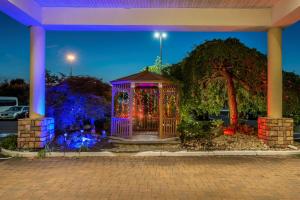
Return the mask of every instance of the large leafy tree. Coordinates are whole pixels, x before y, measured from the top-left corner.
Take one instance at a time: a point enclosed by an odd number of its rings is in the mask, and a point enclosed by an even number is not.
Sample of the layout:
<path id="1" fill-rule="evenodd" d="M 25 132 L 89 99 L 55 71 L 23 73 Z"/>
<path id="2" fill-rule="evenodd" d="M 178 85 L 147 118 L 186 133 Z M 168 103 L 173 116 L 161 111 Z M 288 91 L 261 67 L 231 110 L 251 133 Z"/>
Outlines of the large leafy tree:
<path id="1" fill-rule="evenodd" d="M 218 113 L 227 104 L 230 111 L 230 124 L 235 127 L 238 122 L 238 109 L 245 112 L 258 111 L 264 112 L 265 106 L 267 60 L 266 56 L 255 49 L 248 48 L 237 39 L 230 38 L 225 40 L 219 39 L 208 41 L 198 46 L 181 62 L 165 69 L 164 73 L 181 82 L 183 90 L 182 100 L 183 104 L 183 115 L 190 116 L 191 113 L 198 115 Z"/>

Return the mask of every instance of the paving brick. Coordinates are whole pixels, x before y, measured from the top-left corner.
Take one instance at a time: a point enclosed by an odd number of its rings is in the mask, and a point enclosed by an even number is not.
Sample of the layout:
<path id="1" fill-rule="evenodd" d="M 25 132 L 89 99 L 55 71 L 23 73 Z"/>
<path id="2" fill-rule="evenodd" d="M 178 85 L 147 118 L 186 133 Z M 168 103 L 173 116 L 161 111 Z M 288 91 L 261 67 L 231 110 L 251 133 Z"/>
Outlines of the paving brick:
<path id="1" fill-rule="evenodd" d="M 77 158 L 26 159 L 12 159 L 0 162 L 0 200 L 13 199 L 46 199 L 131 199 L 170 199 L 174 200 L 179 199 L 187 200 L 196 199 L 298 199 L 300 188 L 300 159 L 292 157 L 137 157 L 93 157 L 75 159 Z"/>

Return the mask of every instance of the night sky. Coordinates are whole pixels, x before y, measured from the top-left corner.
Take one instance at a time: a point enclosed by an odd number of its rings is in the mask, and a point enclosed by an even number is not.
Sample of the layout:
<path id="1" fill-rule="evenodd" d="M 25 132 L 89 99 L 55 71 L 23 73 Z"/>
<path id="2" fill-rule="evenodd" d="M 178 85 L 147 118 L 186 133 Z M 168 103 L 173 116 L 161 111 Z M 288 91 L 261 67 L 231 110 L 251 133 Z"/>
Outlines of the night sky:
<path id="1" fill-rule="evenodd" d="M 146 66 L 153 64 L 155 59 L 159 54 L 159 43 L 153 36 L 153 32 L 93 32 L 47 31 L 46 50 L 46 66 L 49 71 L 56 72 L 69 73 L 69 65 L 65 60 L 65 54 L 69 52 L 74 52 L 78 58 L 77 62 L 73 64 L 73 75 L 90 75 L 108 81 L 137 72 Z M 29 28 L 13 20 L 0 12 L 0 80 L 16 78 L 20 78 L 29 79 Z M 184 58 L 196 45 L 203 43 L 203 41 L 218 38 L 223 38 L 234 37 L 238 38 L 249 47 L 256 48 L 264 54 L 267 50 L 267 34 L 264 32 L 218 33 L 202 32 L 169 32 L 168 37 L 164 42 L 164 62 L 171 64 L 178 62 Z M 300 22 L 284 29 L 283 38 L 283 66 L 285 71 L 293 71 L 300 74 L 300 53 L 299 49 L 300 45 Z"/>

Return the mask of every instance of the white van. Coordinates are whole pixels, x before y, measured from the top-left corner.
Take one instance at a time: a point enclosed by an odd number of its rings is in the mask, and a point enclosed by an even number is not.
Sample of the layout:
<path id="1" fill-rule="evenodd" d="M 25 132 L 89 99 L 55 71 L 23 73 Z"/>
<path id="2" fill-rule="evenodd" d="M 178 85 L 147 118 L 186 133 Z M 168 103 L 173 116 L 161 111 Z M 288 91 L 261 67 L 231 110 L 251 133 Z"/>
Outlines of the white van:
<path id="1" fill-rule="evenodd" d="M 14 106 L 18 106 L 18 101 L 17 97 L 6 97 L 0 96 L 0 112 L 6 111 L 7 110 L 11 107 Z"/>

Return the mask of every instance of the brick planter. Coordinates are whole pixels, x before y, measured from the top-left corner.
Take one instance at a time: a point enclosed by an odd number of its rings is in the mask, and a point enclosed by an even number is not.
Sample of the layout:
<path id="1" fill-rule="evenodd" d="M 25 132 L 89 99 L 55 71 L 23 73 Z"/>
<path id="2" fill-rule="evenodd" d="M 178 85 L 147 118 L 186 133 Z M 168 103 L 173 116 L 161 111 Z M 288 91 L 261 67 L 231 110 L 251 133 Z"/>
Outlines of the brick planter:
<path id="1" fill-rule="evenodd" d="M 20 119 L 18 122 L 18 148 L 28 149 L 29 148 L 44 148 L 47 143 L 51 141 L 54 137 L 54 119 L 52 118 L 48 118 L 44 117 L 46 118 L 32 119 L 28 118 L 24 119 Z"/>
<path id="2" fill-rule="evenodd" d="M 265 143 L 271 147 L 274 147 L 285 148 L 289 145 L 293 145 L 293 119 L 289 118 L 276 118 L 260 117 L 258 120 L 258 137 L 264 141 Z"/>

